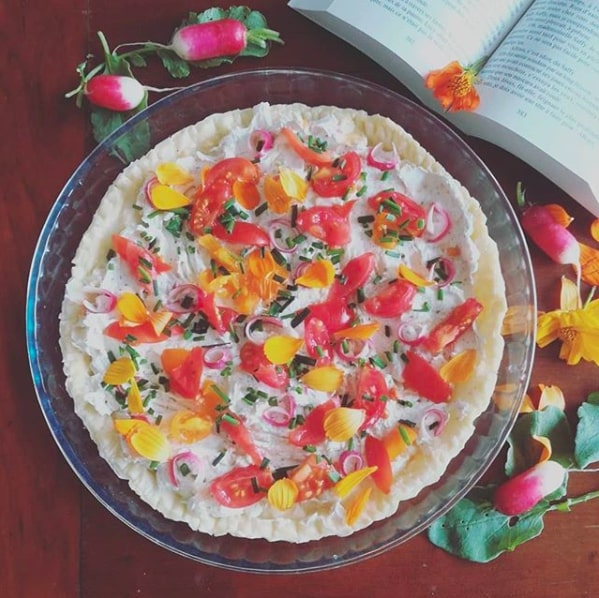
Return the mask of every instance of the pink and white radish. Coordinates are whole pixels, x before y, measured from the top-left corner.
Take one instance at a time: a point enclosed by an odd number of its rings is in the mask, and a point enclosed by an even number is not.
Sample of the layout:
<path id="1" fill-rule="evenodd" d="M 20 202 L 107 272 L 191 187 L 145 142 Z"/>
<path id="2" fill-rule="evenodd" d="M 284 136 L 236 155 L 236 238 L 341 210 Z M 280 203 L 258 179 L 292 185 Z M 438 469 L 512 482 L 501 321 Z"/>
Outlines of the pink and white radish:
<path id="1" fill-rule="evenodd" d="M 250 42 L 265 48 L 267 40 L 281 42 L 279 35 L 276 31 L 264 28 L 248 29 L 241 21 L 234 19 L 221 19 L 219 20 L 184 26 L 176 31 L 168 48 L 175 52 L 181 59 L 191 62 L 196 62 L 209 59 L 230 56 L 235 56 L 244 51 Z"/>
<path id="2" fill-rule="evenodd" d="M 104 108 L 114 111 L 121 112 L 128 111 L 136 108 L 141 104 L 145 97 L 147 92 L 145 87 L 133 77 L 119 75 L 101 74 L 93 77 L 86 82 L 84 88 L 83 93 L 92 104 Z"/>

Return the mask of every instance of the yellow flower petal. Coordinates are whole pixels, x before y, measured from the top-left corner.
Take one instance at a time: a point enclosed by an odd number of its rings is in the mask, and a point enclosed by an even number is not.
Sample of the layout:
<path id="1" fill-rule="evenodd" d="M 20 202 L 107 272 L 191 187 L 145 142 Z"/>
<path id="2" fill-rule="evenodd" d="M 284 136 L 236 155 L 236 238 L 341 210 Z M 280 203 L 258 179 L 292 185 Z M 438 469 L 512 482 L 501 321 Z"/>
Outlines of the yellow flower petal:
<path id="1" fill-rule="evenodd" d="M 155 170 L 156 176 L 159 182 L 165 185 L 184 185 L 193 181 L 192 175 L 186 170 L 174 163 L 170 162 L 164 162 L 166 163 L 159 164 Z"/>
<path id="2" fill-rule="evenodd" d="M 135 379 L 132 379 L 130 388 L 127 393 L 127 406 L 128 410 L 131 415 L 139 415 L 145 413 L 143 402 L 139 388 Z"/>
<path id="3" fill-rule="evenodd" d="M 149 315 L 145 305 L 138 295 L 130 292 L 125 292 L 117 299 L 117 309 L 122 317 L 121 325 L 135 325 L 142 324 L 148 320 Z"/>
<path id="4" fill-rule="evenodd" d="M 590 232 L 592 237 L 595 241 L 599 242 L 599 218 L 597 218 L 591 223 Z"/>
<path id="5" fill-rule="evenodd" d="M 540 410 L 544 409 L 545 407 L 552 406 L 556 407 L 561 410 L 565 410 L 565 398 L 561 389 L 554 385 L 549 385 L 539 384 L 539 388 L 541 392 L 538 408 Z"/>
<path id="6" fill-rule="evenodd" d="M 182 193 L 166 185 L 158 183 L 150 186 L 149 193 L 151 202 L 154 207 L 159 210 L 172 210 L 187 206 L 193 203 L 191 199 Z"/>
<path id="7" fill-rule="evenodd" d="M 268 338 L 264 345 L 264 352 L 267 358 L 271 363 L 280 365 L 288 363 L 296 354 L 302 346 L 304 341 L 302 339 L 281 335 L 276 335 Z"/>
<path id="8" fill-rule="evenodd" d="M 153 328 L 157 335 L 160 335 L 164 330 L 171 320 L 172 316 L 172 312 L 166 311 L 161 311 L 157 312 L 151 312 L 149 315 L 149 319 Z"/>
<path id="9" fill-rule="evenodd" d="M 477 352 L 473 349 L 468 349 L 454 356 L 440 368 L 439 372 L 442 378 L 448 383 L 455 384 L 465 382 L 472 376 L 476 361 Z"/>
<path id="10" fill-rule="evenodd" d="M 288 197 L 301 201 L 305 198 L 308 188 L 308 182 L 300 175 L 291 169 L 285 168 L 280 168 L 279 174 L 281 186 Z"/>
<path id="11" fill-rule="evenodd" d="M 434 281 L 426 279 L 421 276 L 404 264 L 400 264 L 398 271 L 399 276 L 415 285 L 419 287 L 430 286 L 435 284 Z"/>
<path id="12" fill-rule="evenodd" d="M 564 311 L 572 311 L 580 308 L 582 305 L 578 285 L 563 275 L 561 278 L 560 303 L 560 309 Z"/>
<path id="13" fill-rule="evenodd" d="M 140 421 L 141 425 L 134 429 L 132 433 L 127 438 L 128 443 L 134 451 L 143 457 L 152 461 L 163 462 L 169 459 L 170 453 L 170 445 L 165 435 L 157 426 Z"/>
<path id="14" fill-rule="evenodd" d="M 126 383 L 133 378 L 136 372 L 135 364 L 129 356 L 123 356 L 110 363 L 104 374 L 103 381 L 106 384 L 116 386 Z"/>
<path id="15" fill-rule="evenodd" d="M 302 376 L 301 380 L 305 385 L 314 390 L 333 393 L 338 389 L 343 381 L 343 372 L 334 366 L 324 366 L 314 368 Z"/>
<path id="16" fill-rule="evenodd" d="M 370 467 L 365 467 L 352 472 L 336 483 L 333 489 L 340 498 L 344 498 L 349 495 L 350 492 L 365 479 L 375 472 L 379 468 L 376 466 L 372 466 Z"/>
<path id="17" fill-rule="evenodd" d="M 403 423 L 400 423 L 388 432 L 382 439 L 390 460 L 393 460 L 401 454 L 410 446 L 414 443 L 417 437 L 417 432 L 415 427 L 407 425 Z"/>
<path id="18" fill-rule="evenodd" d="M 549 438 L 541 436 L 533 435 L 532 438 L 535 441 L 540 444 L 540 454 L 538 462 L 540 463 L 546 461 L 550 459 L 552 454 L 552 447 Z"/>
<path id="19" fill-rule="evenodd" d="M 240 272 L 242 260 L 240 256 L 229 250 L 222 245 L 217 238 L 210 234 L 206 234 L 197 238 L 197 243 L 207 251 L 212 259 L 213 258 L 217 264 L 223 267 L 229 272 Z"/>
<path id="20" fill-rule="evenodd" d="M 278 510 L 287 510 L 295 504 L 299 491 L 296 483 L 292 480 L 288 478 L 281 478 L 283 479 L 276 480 L 270 487 L 267 494 L 267 497 L 269 504 Z"/>
<path id="21" fill-rule="evenodd" d="M 519 414 L 530 413 L 534 411 L 535 411 L 534 403 L 533 403 L 532 399 L 529 394 L 525 394 L 524 398 L 522 402 L 519 410 Z"/>
<path id="22" fill-rule="evenodd" d="M 326 435 L 330 440 L 338 442 L 346 442 L 357 433 L 365 418 L 365 411 L 361 409 L 357 409 L 345 407 L 338 407 L 332 409 L 326 413 L 324 421 L 324 428 Z"/>
<path id="23" fill-rule="evenodd" d="M 202 417 L 193 411 L 189 410 L 181 410 L 176 413 L 171 420 L 169 426 L 169 432 L 174 441 L 188 444 L 199 441 L 208 436 L 212 429 L 212 420 L 206 417 Z"/>
<path id="24" fill-rule="evenodd" d="M 582 243 L 579 243 L 580 249 L 580 263 L 582 280 L 592 286 L 599 286 L 599 250 Z"/>
<path id="25" fill-rule="evenodd" d="M 367 486 L 351 501 L 347 507 L 345 519 L 348 525 L 353 526 L 363 511 L 370 497 L 372 490 L 372 486 Z"/>
<path id="26" fill-rule="evenodd" d="M 291 198 L 286 193 L 279 178 L 267 175 L 264 177 L 263 190 L 266 201 L 270 211 L 279 214 L 284 214 L 289 211 L 291 203 Z"/>
<path id="27" fill-rule="evenodd" d="M 339 330 L 332 334 L 335 340 L 343 339 L 366 340 L 372 337 L 375 332 L 380 328 L 380 323 L 376 322 L 365 323 Z"/>
<path id="28" fill-rule="evenodd" d="M 335 276 L 334 266 L 330 260 L 318 260 L 307 265 L 300 276 L 295 281 L 295 283 L 309 288 L 326 288 L 332 284 Z"/>

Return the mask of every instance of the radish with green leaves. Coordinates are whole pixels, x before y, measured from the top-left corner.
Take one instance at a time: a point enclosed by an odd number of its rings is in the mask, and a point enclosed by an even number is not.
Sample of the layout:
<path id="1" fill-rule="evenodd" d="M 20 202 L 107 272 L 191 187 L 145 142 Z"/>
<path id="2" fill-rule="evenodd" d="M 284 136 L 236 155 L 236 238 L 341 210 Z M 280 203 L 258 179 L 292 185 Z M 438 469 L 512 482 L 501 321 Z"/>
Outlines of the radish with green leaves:
<path id="1" fill-rule="evenodd" d="M 239 20 L 228 18 L 201 23 L 188 25 L 176 31 L 168 48 L 174 51 L 181 59 L 191 62 L 195 62 L 215 58 L 238 55 L 251 43 L 264 47 L 268 41 L 281 41 L 278 32 L 263 28 L 249 29 Z"/>
<path id="2" fill-rule="evenodd" d="M 146 94 L 146 90 L 141 83 L 132 77 L 117 75 L 102 74 L 93 77 L 85 83 L 83 93 L 88 100 L 96 106 L 119 112 L 129 111 L 139 106 L 142 102 Z"/>

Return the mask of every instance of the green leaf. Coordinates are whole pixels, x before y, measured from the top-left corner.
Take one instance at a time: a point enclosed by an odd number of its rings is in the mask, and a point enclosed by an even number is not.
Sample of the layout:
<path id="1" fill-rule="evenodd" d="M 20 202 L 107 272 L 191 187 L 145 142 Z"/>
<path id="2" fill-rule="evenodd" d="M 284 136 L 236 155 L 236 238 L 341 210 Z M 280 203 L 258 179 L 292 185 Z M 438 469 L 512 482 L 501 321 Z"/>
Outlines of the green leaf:
<path id="1" fill-rule="evenodd" d="M 575 456 L 576 462 L 579 468 L 585 468 L 591 463 L 599 460 L 599 393 L 592 393 L 579 407 L 577 413 L 579 419 L 576 432 L 575 441 Z"/>
<path id="2" fill-rule="evenodd" d="M 138 54 L 131 54 L 129 58 L 134 67 L 145 67 L 147 66 L 147 62 L 144 57 Z"/>
<path id="3" fill-rule="evenodd" d="M 252 10 L 253 11 L 246 12 L 246 16 L 242 19 L 240 19 L 245 25 L 248 30 L 256 29 L 260 29 L 267 28 L 268 24 L 266 19 L 263 14 L 258 11 Z"/>
<path id="4" fill-rule="evenodd" d="M 190 68 L 188 62 L 178 57 L 175 52 L 170 50 L 160 49 L 156 52 L 163 65 L 172 77 L 177 78 L 184 78 L 190 75 Z"/>
<path id="5" fill-rule="evenodd" d="M 574 441 L 571 429 L 564 412 L 557 407 L 549 406 L 542 410 L 520 415 L 508 438 L 509 447 L 506 461 L 505 470 L 507 476 L 511 477 L 531 467 L 538 461 L 539 453 L 538 443 L 531 439 L 533 435 L 546 437 L 551 441 L 552 453 L 551 459 L 558 462 L 567 468 L 574 464 Z"/>
<path id="6" fill-rule="evenodd" d="M 428 529 L 428 537 L 433 544 L 455 556 L 475 562 L 482 563 L 491 561 L 506 551 L 512 551 L 519 545 L 540 535 L 544 528 L 543 517 L 546 511 L 546 503 L 542 508 L 537 507 L 524 515 L 517 517 L 506 516 L 493 509 L 491 501 L 494 487 L 474 488 L 468 496 L 460 501 L 447 513 L 435 521 Z"/>

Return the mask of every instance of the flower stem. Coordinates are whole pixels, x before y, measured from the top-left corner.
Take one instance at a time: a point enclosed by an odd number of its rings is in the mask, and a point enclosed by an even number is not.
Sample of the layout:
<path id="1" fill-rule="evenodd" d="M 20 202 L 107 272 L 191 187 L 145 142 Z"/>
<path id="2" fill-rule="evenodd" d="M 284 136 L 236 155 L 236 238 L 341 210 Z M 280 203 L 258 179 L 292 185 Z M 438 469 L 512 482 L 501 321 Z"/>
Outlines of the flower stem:
<path id="1" fill-rule="evenodd" d="M 596 498 L 599 498 L 599 490 L 595 490 L 581 495 L 576 497 L 566 498 L 550 506 L 547 510 L 569 511 L 571 507 L 572 507 L 578 504 L 584 503 Z"/>

